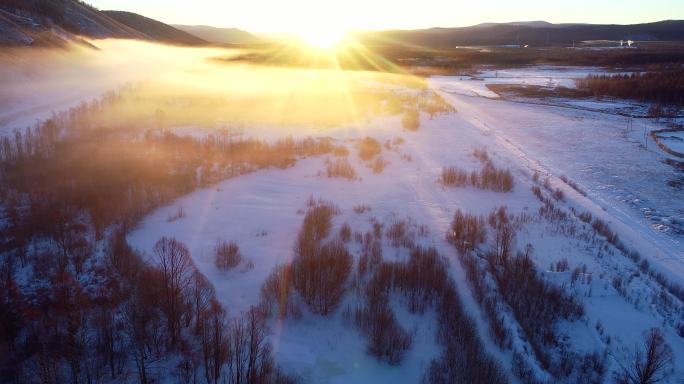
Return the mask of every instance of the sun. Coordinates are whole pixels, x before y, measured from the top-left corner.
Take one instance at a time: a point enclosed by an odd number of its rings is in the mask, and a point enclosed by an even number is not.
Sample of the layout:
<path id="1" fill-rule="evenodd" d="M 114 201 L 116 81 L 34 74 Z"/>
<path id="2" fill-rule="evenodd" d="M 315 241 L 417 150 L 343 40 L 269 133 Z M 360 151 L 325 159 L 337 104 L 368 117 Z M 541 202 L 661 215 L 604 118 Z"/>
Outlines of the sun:
<path id="1" fill-rule="evenodd" d="M 346 30 L 331 28 L 326 29 L 318 28 L 312 29 L 296 33 L 304 44 L 313 48 L 322 49 L 331 49 L 336 47 L 339 43 L 343 41 L 347 34 Z"/>

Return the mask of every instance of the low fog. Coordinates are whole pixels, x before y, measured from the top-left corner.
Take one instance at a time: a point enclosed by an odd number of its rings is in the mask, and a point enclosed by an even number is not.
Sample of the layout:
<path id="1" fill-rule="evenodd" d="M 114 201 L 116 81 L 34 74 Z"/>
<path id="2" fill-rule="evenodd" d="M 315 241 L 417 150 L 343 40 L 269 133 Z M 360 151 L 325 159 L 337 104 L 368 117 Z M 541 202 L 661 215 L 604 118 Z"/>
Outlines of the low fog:
<path id="1" fill-rule="evenodd" d="M 377 97 L 379 93 L 386 93 L 390 82 L 420 88 L 425 84 L 413 77 L 365 72 L 354 72 L 331 69 L 286 68 L 225 61 L 245 52 L 237 49 L 175 47 L 136 41 L 116 40 L 96 41 L 98 49 L 75 46 L 70 49 L 10 50 L 0 54 L 0 82 L 4 83 L 0 96 L 0 132 L 5 135 L 16 129 L 23 129 L 51 116 L 53 112 L 64 110 L 98 98 L 106 92 L 116 90 L 126 93 L 126 100 L 117 104 L 108 117 L 138 121 L 154 114 L 163 115 L 169 124 L 198 124 L 210 126 L 220 123 L 313 124 L 326 126 L 352 121 L 386 107 L 387 102 Z"/>

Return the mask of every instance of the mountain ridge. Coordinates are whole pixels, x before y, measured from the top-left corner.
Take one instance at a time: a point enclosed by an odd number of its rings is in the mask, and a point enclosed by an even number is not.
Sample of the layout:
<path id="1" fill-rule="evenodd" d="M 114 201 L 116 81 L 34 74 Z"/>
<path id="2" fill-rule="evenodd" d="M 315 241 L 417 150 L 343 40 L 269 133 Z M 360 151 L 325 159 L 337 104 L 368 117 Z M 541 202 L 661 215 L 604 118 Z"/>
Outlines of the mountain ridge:
<path id="1" fill-rule="evenodd" d="M 224 28 L 205 25 L 192 25 L 172 24 L 173 27 L 180 30 L 198 37 L 211 43 L 220 44 L 247 44 L 260 42 L 262 40 L 252 33 L 236 28 Z"/>
<path id="2" fill-rule="evenodd" d="M 664 20 L 656 22 L 624 25 L 616 24 L 589 24 L 573 23 L 553 24 L 541 21 L 502 23 L 487 23 L 466 27 L 447 27 L 409 30 L 401 29 L 378 31 L 365 31 L 355 32 L 354 36 L 363 43 L 370 45 L 412 45 L 430 48 L 442 48 L 472 45 L 533 45 L 537 46 L 566 45 L 584 41 L 601 40 L 684 41 L 684 20 Z"/>
<path id="3" fill-rule="evenodd" d="M 182 45 L 198 45 L 207 44 L 203 40 L 155 20 L 129 12 L 109 11 L 101 11 L 78 0 L 0 0 L 0 46 L 34 46 L 55 47 L 66 46 L 73 43 L 81 45 L 92 46 L 88 39 L 116 38 L 145 40 Z"/>

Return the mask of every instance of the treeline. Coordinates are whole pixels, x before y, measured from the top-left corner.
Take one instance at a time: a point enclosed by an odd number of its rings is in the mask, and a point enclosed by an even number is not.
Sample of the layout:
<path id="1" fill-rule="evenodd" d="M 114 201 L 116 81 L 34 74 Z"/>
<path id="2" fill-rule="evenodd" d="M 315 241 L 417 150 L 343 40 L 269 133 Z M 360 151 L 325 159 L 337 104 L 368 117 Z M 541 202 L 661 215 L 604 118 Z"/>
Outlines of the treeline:
<path id="1" fill-rule="evenodd" d="M 673 65 L 684 63 L 684 54 L 679 43 L 674 44 L 651 44 L 647 47 L 641 47 L 637 49 L 605 49 L 601 50 L 587 49 L 576 49 L 561 47 L 529 47 L 524 49 L 501 47 L 490 47 L 486 50 L 465 47 L 456 49 L 428 51 L 423 47 L 409 47 L 405 44 L 400 45 L 392 44 L 382 44 L 374 47 L 375 52 L 405 68 L 409 72 L 424 76 L 436 74 L 443 75 L 460 75 L 473 72 L 483 65 L 498 65 L 504 67 L 539 64 L 581 66 L 599 66 L 619 69 L 632 66 L 667 65 Z"/>
<path id="2" fill-rule="evenodd" d="M 162 238 L 155 244 L 151 263 L 145 262 L 140 255 L 129 247 L 122 232 L 117 232 L 110 237 L 96 276 L 72 274 L 73 266 L 50 254 L 31 255 L 32 264 L 44 283 L 33 292 L 19 292 L 16 278 L 7 278 L 7 264 L 3 265 L 2 293 L 2 347 L 4 351 L 0 367 L 0 380 L 9 383 L 65 382 L 80 383 L 100 382 L 112 380 L 132 380 L 150 384 L 170 375 L 183 382 L 230 383 L 293 383 L 295 379 L 281 373 L 274 364 L 266 337 L 266 330 L 262 313 L 255 307 L 243 316 L 229 320 L 225 309 L 218 303 L 213 286 L 195 267 L 187 247 L 173 238 Z"/>
<path id="3" fill-rule="evenodd" d="M 66 9 L 66 0 L 3 0 L 0 4 L 0 6 L 15 10 L 22 10 L 39 16 L 51 18 L 54 22 L 59 22 L 63 20 Z"/>
<path id="4" fill-rule="evenodd" d="M 651 71 L 628 74 L 608 75 L 590 75 L 586 78 L 577 81 L 578 88 L 585 90 L 596 96 L 608 96 L 669 105 L 684 106 L 684 69 L 664 69 L 659 71 Z"/>
<path id="5" fill-rule="evenodd" d="M 107 226 L 114 224 L 132 225 L 146 213 L 176 197 L 224 179 L 267 167 L 288 167 L 300 157 L 331 152 L 335 147 L 329 139 L 283 139 L 271 144 L 264 141 L 232 137 L 228 132 L 220 131 L 201 139 L 175 136 L 169 133 L 149 132 L 142 134 L 128 127 L 115 126 L 97 128 L 89 124 L 90 117 L 103 111 L 108 103 L 116 103 L 119 96 L 115 93 L 105 98 L 106 102 L 86 104 L 53 118 L 34 128 L 15 132 L 14 137 L 4 137 L 0 145 L 0 181 L 3 185 L 0 198 L 9 212 L 29 207 L 29 215 L 21 215 L 32 222 L 50 224 L 49 216 L 61 210 L 77 210 L 94 226 L 98 238 Z M 24 230 L 34 231 L 32 226 Z"/>

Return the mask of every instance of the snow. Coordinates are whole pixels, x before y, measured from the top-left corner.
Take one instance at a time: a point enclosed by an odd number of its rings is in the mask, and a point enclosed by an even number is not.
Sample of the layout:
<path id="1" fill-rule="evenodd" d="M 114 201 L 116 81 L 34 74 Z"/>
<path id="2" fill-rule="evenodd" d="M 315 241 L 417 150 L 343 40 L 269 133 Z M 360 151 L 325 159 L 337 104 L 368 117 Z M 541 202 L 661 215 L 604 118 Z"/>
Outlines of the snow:
<path id="1" fill-rule="evenodd" d="M 537 214 L 540 204 L 530 190 L 534 171 L 549 179 L 553 187 L 563 189 L 567 201 L 558 204 L 605 219 L 631 249 L 638 250 L 654 268 L 680 284 L 684 281 L 684 248 L 678 226 L 684 219 L 684 202 L 667 183 L 677 172 L 663 161 L 666 157 L 646 133 L 663 127 L 659 123 L 635 119 L 630 131 L 624 117 L 578 109 L 518 103 L 499 99 L 485 84 L 524 84 L 572 87 L 575 79 L 598 70 L 590 68 L 531 67 L 505 70 L 486 70 L 479 75 L 483 80 L 461 77 L 432 77 L 428 84 L 459 111 L 430 119 L 421 115 L 421 128 L 416 132 L 403 131 L 400 117 L 383 117 L 327 129 L 260 125 L 220 127 L 184 126 L 169 128 L 169 133 L 200 139 L 224 127 L 237 135 L 272 140 L 284 137 L 330 137 L 350 149 L 349 158 L 360 178 L 355 181 L 324 177 L 326 156 L 303 159 L 288 169 L 268 169 L 230 179 L 192 193 L 149 214 L 128 237 L 129 243 L 152 259 L 152 247 L 161 236 L 172 236 L 187 244 L 197 268 L 213 283 L 219 300 L 232 316 L 238 316 L 259 302 L 260 288 L 274 267 L 292 260 L 294 244 L 308 198 L 322 198 L 339 206 L 340 214 L 335 216 L 333 234 L 345 222 L 361 233 L 371 228 L 371 217 L 384 222 L 409 218 L 430 228 L 428 234 L 417 239 L 418 244 L 436 247 L 449 261 L 449 271 L 456 282 L 466 310 L 475 319 L 487 350 L 510 368 L 511 354 L 494 346 L 480 308 L 468 289 L 465 274 L 444 235 L 456 209 L 484 215 L 505 204 L 511 213 Z M 684 374 L 684 342 L 671 328 L 676 319 L 648 300 L 660 289 L 629 260 L 613 251 L 606 251 L 605 241 L 587 236 L 589 241 L 559 233 L 546 222 L 528 224 L 518 235 L 518 248 L 534 243 L 533 257 L 545 277 L 564 286 L 583 300 L 587 312 L 582 320 L 559 325 L 575 351 L 589 352 L 607 347 L 610 356 L 609 369 L 614 370 L 629 361 L 631 353 L 649 327 L 662 326 L 675 353 L 675 376 Z M 371 382 L 375 383 L 418 382 L 429 361 L 441 352 L 434 339 L 436 320 L 432 311 L 420 316 L 410 314 L 399 300 L 391 303 L 400 325 L 414 334 L 413 344 L 400 366 L 390 366 L 366 355 L 364 339 L 355 327 L 345 323 L 340 310 L 325 318 L 304 310 L 301 319 L 269 320 L 270 338 L 277 364 L 313 383 Z M 436 182 L 443 167 L 453 165 L 469 171 L 481 167 L 471 151 L 485 147 L 497 166 L 511 169 L 515 179 L 514 191 L 505 194 L 471 188 L 445 188 Z M 62 108 L 86 96 L 74 92 L 73 99 L 49 96 L 33 105 L 16 103 L 0 112 L 0 130 L 32 122 L 53 108 Z M 355 141 L 367 135 L 383 143 L 400 137 L 405 141 L 394 149 L 383 148 L 381 157 L 390 164 L 378 175 L 356 156 Z M 220 271 L 214 266 L 212 251 L 217 240 L 236 240 L 245 260 L 231 271 Z M 569 272 L 551 272 L 547 266 L 566 257 L 571 270 L 585 264 L 591 279 L 571 284 Z M 623 106 L 622 101 L 587 101 L 579 107 L 602 109 Z M 385 245 L 383 251 L 385 259 L 402 259 L 406 253 Z M 588 193 L 585 197 L 560 180 L 564 174 Z M 625 278 L 626 294 L 621 294 L 612 285 L 614 277 Z M 352 207 L 362 204 L 370 206 L 372 211 L 357 215 Z M 186 216 L 169 221 L 181 206 Z M 340 309 L 354 300 L 353 292 L 348 293 Z M 589 226 L 579 224 L 579 232 L 591 234 Z M 357 256 L 359 246 L 353 243 L 349 249 Z M 48 99 L 59 99 L 53 106 Z M 596 330 L 599 322 L 605 331 Z"/>
<path id="2" fill-rule="evenodd" d="M 680 153 L 684 153 L 684 131 L 678 131 L 674 132 L 666 132 L 658 133 L 657 135 L 659 138 L 660 142 L 670 149 Z"/>
<path id="3" fill-rule="evenodd" d="M 456 208 L 475 213 L 486 214 L 503 204 L 512 212 L 536 212 L 540 205 L 529 190 L 532 170 L 544 170 L 576 176 L 568 166 L 591 159 L 585 151 L 596 151 L 594 147 L 577 152 L 578 159 L 570 159 L 570 149 L 559 152 L 554 145 L 550 148 L 560 159 L 541 149 L 557 140 L 560 131 L 564 131 L 566 145 L 584 137 L 594 130 L 603 143 L 614 141 L 605 148 L 613 157 L 635 144 L 615 136 L 614 123 L 602 116 L 581 117 L 539 107 L 526 107 L 478 98 L 453 96 L 452 102 L 460 112 L 430 120 L 423 116 L 423 125 L 417 133 L 403 132 L 398 118 L 381 118 L 359 127 L 343 127 L 323 132 L 351 148 L 350 158 L 361 180 L 330 179 L 320 175 L 324 167 L 322 158 L 308 158 L 285 170 L 266 170 L 220 183 L 214 187 L 195 192 L 148 216 L 128 240 L 133 246 L 149 254 L 154 242 L 162 236 L 173 236 L 187 244 L 198 267 L 216 287 L 218 298 L 234 316 L 258 303 L 260 286 L 274 267 L 291 259 L 297 231 L 303 218 L 301 213 L 309 196 L 320 197 L 339 205 L 341 212 L 335 219 L 335 232 L 343 222 L 349 223 L 353 230 L 368 230 L 370 216 L 389 223 L 395 217 L 410 217 L 430 227 L 430 234 L 420 243 L 436 246 L 441 253 L 448 256 L 469 313 L 480 320 L 479 308 L 464 290 L 467 285 L 453 250 L 442 238 Z M 417 382 L 430 357 L 438 353 L 432 340 L 434 321 L 408 318 L 417 326 L 418 337 L 402 365 L 394 368 L 377 362 L 365 354 L 365 344 L 357 330 L 341 321 L 339 313 L 323 319 L 306 311 L 302 319 L 288 319 L 270 324 L 276 360 L 288 371 L 294 372 L 311 382 Z M 657 312 L 647 307 L 637 307 L 618 296 L 611 286 L 612 277 L 632 268 L 629 260 L 615 255 L 610 263 L 594 262 L 597 248 L 587 245 L 580 252 L 574 240 L 561 236 L 554 237 L 535 226 L 520 234 L 519 247 L 528 241 L 535 245 L 538 264 L 543 270 L 553 260 L 568 257 L 572 268 L 584 262 L 594 274 L 592 297 L 584 297 L 588 322 L 574 322 L 563 327 L 578 350 L 590 352 L 605 345 L 594 328 L 599 320 L 613 339 L 611 346 L 619 362 L 626 362 L 634 346 L 649 328 L 662 322 Z M 496 164 L 509 166 L 517 179 L 513 193 L 504 194 L 467 188 L 453 189 L 440 187 L 436 181 L 443 165 L 455 165 L 471 171 L 480 165 L 471 155 L 473 149 L 486 147 Z M 366 135 L 384 141 L 398 137 L 406 139 L 396 152 L 383 149 L 382 157 L 390 163 L 383 173 L 375 175 L 357 158 L 350 139 Z M 237 268 L 227 273 L 215 270 L 211 256 L 212 248 L 218 238 L 237 241 L 246 259 L 254 263 L 254 269 Z M 602 199 L 615 193 L 608 185 L 602 189 L 588 181 L 605 180 L 601 177 L 590 178 L 592 168 L 577 168 L 589 173 L 587 177 L 578 178 L 591 193 L 586 202 L 577 197 L 577 204 L 598 215 L 606 213 L 590 204 L 604 204 Z M 682 268 L 681 251 L 675 245 L 664 249 L 670 257 L 660 260 Z M 635 232 L 652 231 L 637 215 L 627 215 L 624 220 Z M 675 349 L 677 361 L 684 362 L 681 339 L 668 328 L 668 339 Z M 504 361 L 510 361 L 510 356 L 495 349 L 480 319 L 481 330 L 490 351 Z M 181 205 L 188 216 L 170 223 L 166 220 Z M 527 132 L 524 146 L 518 145 L 514 122 Z M 322 134 L 314 130 L 302 129 L 282 132 L 304 136 Z M 373 210 L 362 215 L 354 213 L 352 207 L 367 203 Z M 271 137 L 265 130 L 255 130 L 256 137 Z M 560 283 L 567 284 L 569 278 L 568 273 L 559 275 Z M 607 208 L 608 213 L 619 210 L 620 202 L 613 202 L 616 206 Z M 549 131 L 543 135 L 538 124 L 543 121 Z M 414 161 L 406 162 L 399 154 L 410 154 Z M 394 256 L 393 250 L 385 248 L 385 258 Z M 580 195 L 567 188 L 567 196 Z M 611 359 L 611 367 L 616 370 L 619 364 Z M 619 162 L 604 165 L 618 167 L 624 166 Z M 664 174 L 667 168 L 663 167 L 653 170 Z M 509 116 L 510 124 L 505 124 L 502 116 Z M 669 243 L 657 240 L 660 248 Z M 623 326 L 624 319 L 629 319 L 629 326 Z M 655 241 L 652 236 L 641 241 Z M 619 177 L 630 177 L 625 171 Z M 615 185 L 615 177 L 607 181 Z M 591 160 L 606 161 L 594 156 Z"/>
<path id="4" fill-rule="evenodd" d="M 359 160 L 353 149 L 350 158 L 362 180 L 331 179 L 317 174 L 325 168 L 321 158 L 304 159 L 288 170 L 268 170 L 226 181 L 212 188 L 196 192 L 148 216 L 138 230 L 129 235 L 129 243 L 149 254 L 154 243 L 162 236 L 173 236 L 187 244 L 198 267 L 215 286 L 219 298 L 233 316 L 258 303 L 260 286 L 274 267 L 291 259 L 297 232 L 303 218 L 298 212 L 303 209 L 309 196 L 320 197 L 338 204 L 343 212 L 334 219 L 337 226 L 347 221 L 355 231 L 370 229 L 369 217 L 375 217 L 389 223 L 393 217 L 412 217 L 419 223 L 430 224 L 431 235 L 424 244 L 438 246 L 445 255 L 454 253 L 442 238 L 457 207 L 486 215 L 501 204 L 499 193 L 468 188 L 458 191 L 441 188 L 436 181 L 443 165 L 452 164 L 475 170 L 480 164 L 470 155 L 472 149 L 484 146 L 488 139 L 476 131 L 462 131 L 454 116 L 436 118 L 417 134 L 402 132 L 399 118 L 386 118 L 359 129 L 381 142 L 401 136 L 407 141 L 397 152 L 383 150 L 382 157 L 390 163 L 383 173 L 376 175 Z M 433 353 L 425 354 L 422 349 L 435 349 L 433 332 L 419 329 L 426 337 L 415 338 L 415 345 L 400 368 L 391 368 L 364 355 L 364 344 L 353 327 L 338 327 L 335 319 L 326 319 L 322 330 L 290 320 L 284 322 L 279 340 L 274 339 L 279 362 L 316 382 L 345 382 L 354 381 L 375 382 L 417 381 Z M 245 257 L 254 263 L 254 268 L 243 272 L 241 266 L 235 271 L 224 273 L 214 269 L 211 251 L 218 238 L 237 241 Z M 509 208 L 518 211 L 536 203 L 528 188 L 519 187 L 510 195 Z M 338 134 L 326 130 L 326 134 L 344 139 L 349 135 L 361 137 L 358 131 L 340 129 Z M 170 223 L 166 220 L 181 205 L 188 216 Z M 361 216 L 353 212 L 353 207 L 360 204 L 368 204 L 373 210 Z M 413 156 L 413 162 L 402 160 L 400 154 L 408 152 Z M 386 259 L 395 253 L 391 250 L 384 250 Z M 301 321 L 308 322 L 313 315 L 309 314 Z M 340 334 L 345 342 L 339 346 Z"/>
<path id="5" fill-rule="evenodd" d="M 495 84 L 540 86 L 550 88 L 562 87 L 569 88 L 575 88 L 577 79 L 584 78 L 590 75 L 597 75 L 608 73 L 607 69 L 591 67 L 536 66 L 526 66 L 518 68 L 502 69 L 485 68 L 473 76 L 435 76 L 431 79 L 438 84 L 442 91 L 452 94 L 490 98 L 499 98 L 498 94 L 490 90 L 487 85 Z"/>
<path id="6" fill-rule="evenodd" d="M 662 128 L 661 124 L 648 120 L 634 119 L 632 129 L 628 130 L 628 120 L 624 117 L 586 111 L 516 103 L 482 98 L 468 98 L 444 92 L 445 96 L 475 125 L 499 138 L 502 143 L 532 164 L 532 169 L 557 176 L 566 175 L 580 185 L 601 208 L 611 211 L 612 216 L 627 216 L 631 226 L 639 232 L 654 237 L 651 241 L 670 249 L 657 251 L 663 259 L 677 260 L 679 275 L 684 276 L 681 265 L 684 254 L 677 228 L 670 228 L 662 233 L 651 228 L 652 223 L 675 222 L 684 219 L 682 200 L 672 199 L 674 191 L 666 184 L 677 174 L 671 166 L 663 163 L 666 156 L 645 133 Z M 433 86 L 441 90 L 441 79 L 432 79 Z M 640 172 L 633 172 L 636 164 Z"/>

